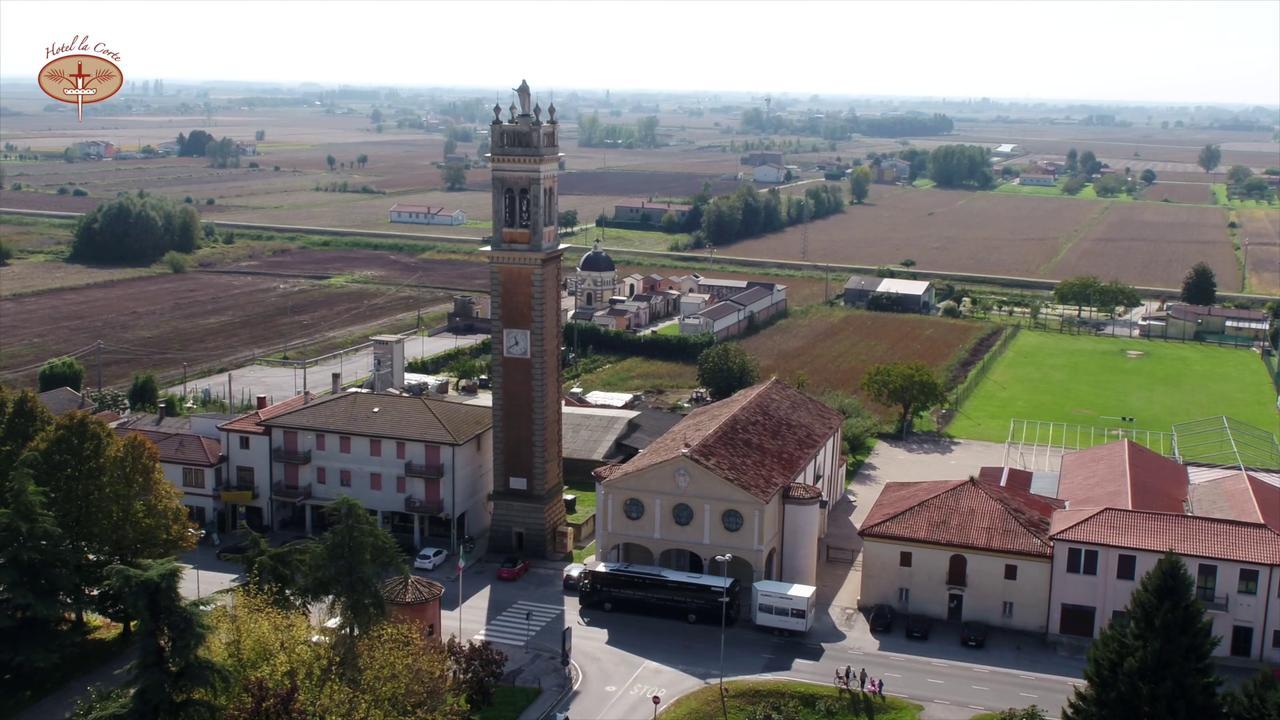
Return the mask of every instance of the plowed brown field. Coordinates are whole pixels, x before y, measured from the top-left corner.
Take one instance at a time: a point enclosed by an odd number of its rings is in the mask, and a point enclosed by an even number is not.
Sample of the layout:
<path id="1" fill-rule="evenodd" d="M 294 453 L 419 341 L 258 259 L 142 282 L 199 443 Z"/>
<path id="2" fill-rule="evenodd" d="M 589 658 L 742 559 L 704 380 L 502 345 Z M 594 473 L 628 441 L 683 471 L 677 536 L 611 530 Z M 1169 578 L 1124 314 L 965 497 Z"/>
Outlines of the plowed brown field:
<path id="1" fill-rule="evenodd" d="M 1248 288 L 1250 292 L 1280 295 L 1280 212 L 1274 210 L 1256 209 L 1240 210 L 1238 214 L 1243 223 L 1239 232 L 1240 237 L 1249 244 L 1247 256 Z"/>

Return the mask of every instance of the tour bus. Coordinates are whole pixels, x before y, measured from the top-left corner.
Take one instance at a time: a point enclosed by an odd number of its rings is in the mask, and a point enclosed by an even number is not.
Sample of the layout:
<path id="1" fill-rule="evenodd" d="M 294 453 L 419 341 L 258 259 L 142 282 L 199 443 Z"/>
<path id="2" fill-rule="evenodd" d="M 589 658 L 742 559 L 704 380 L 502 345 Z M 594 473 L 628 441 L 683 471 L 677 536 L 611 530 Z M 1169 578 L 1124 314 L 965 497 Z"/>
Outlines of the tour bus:
<path id="1" fill-rule="evenodd" d="M 772 629 L 789 634 L 793 632 L 804 633 L 812 627 L 816 605 L 816 588 L 812 586 L 767 580 L 761 580 L 752 585 L 753 622 L 759 627 Z"/>
<path id="2" fill-rule="evenodd" d="M 728 598 L 725 611 L 725 623 L 733 624 L 739 613 L 739 581 L 733 578 L 677 571 L 659 567 L 626 563 L 600 563 L 581 572 L 580 581 L 580 603 L 585 607 L 599 607 L 608 612 L 618 609 L 679 616 L 692 624 L 699 620 L 720 621 L 723 596 Z"/>

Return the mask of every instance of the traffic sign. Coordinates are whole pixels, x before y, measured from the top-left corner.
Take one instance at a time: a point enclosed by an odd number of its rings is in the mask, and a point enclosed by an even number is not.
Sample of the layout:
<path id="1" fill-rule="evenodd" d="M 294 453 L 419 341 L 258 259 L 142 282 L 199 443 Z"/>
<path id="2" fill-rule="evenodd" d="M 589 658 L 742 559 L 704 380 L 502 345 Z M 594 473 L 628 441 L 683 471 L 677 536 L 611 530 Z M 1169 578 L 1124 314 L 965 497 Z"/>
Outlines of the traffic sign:
<path id="1" fill-rule="evenodd" d="M 655 694 L 651 698 L 652 703 L 656 706 L 660 704 L 661 700 L 660 695 Z"/>

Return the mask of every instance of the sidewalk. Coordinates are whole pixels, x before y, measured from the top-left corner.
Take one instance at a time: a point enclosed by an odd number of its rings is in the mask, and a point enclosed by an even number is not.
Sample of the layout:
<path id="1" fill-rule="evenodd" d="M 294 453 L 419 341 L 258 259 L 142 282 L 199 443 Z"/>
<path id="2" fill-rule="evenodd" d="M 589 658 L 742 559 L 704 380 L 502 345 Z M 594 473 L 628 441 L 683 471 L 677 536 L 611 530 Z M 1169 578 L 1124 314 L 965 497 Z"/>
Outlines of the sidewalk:
<path id="1" fill-rule="evenodd" d="M 126 667 L 135 659 L 135 647 L 130 647 L 118 656 L 89 672 L 68 682 L 40 701 L 15 716 L 14 720 L 61 720 L 71 714 L 79 700 L 87 697 L 89 688 L 95 685 L 113 688 L 123 684 L 127 679 Z"/>
<path id="2" fill-rule="evenodd" d="M 502 684 L 541 688 L 542 692 L 528 708 L 519 716 L 519 720 L 535 720 L 550 716 L 550 712 L 557 706 L 572 685 L 569 671 L 560 664 L 559 653 L 547 648 L 528 649 L 502 647 L 508 656 L 507 670 L 502 680 Z"/>

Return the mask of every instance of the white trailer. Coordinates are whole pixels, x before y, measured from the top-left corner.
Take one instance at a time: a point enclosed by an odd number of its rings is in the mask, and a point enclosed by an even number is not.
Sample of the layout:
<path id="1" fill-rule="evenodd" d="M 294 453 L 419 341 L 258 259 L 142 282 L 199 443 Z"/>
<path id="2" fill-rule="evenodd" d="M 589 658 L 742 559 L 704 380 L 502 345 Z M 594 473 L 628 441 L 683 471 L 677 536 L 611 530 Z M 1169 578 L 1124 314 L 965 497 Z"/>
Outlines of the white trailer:
<path id="1" fill-rule="evenodd" d="M 790 632 L 806 633 L 813 624 L 816 606 L 816 588 L 812 586 L 775 581 L 763 580 L 752 584 L 752 618 L 757 626 Z"/>

